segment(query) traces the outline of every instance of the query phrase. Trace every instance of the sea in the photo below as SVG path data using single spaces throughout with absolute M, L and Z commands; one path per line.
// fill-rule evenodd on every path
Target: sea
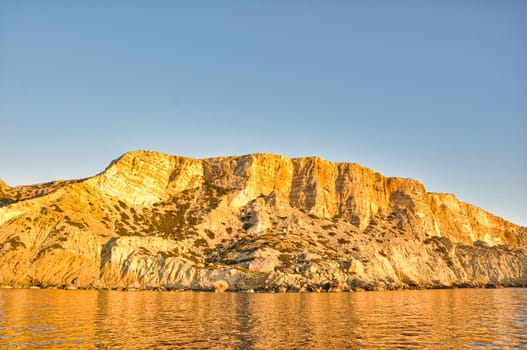
M 22 289 L 0 289 L 0 348 L 137 349 L 471 349 L 527 349 L 527 289 L 467 289 L 332 293 L 233 293 L 142 291 L 121 291 Z

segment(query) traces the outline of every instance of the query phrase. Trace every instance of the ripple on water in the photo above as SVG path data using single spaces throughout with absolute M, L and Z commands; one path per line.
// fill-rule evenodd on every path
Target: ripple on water
M 117 348 L 140 349 L 146 348 L 225 349 L 296 349 L 387 348 L 421 349 L 426 348 L 527 348 L 527 289 L 508 289 L 486 290 L 479 289 L 354 293 L 283 294 L 132 292 L 37 290 L 0 290 L 0 346 L 27 347 Z

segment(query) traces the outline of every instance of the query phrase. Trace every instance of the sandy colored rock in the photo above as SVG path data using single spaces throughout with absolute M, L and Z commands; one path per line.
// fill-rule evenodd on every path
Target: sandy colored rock
M 224 292 L 229 288 L 229 284 L 227 281 L 223 280 L 217 280 L 219 281 L 215 281 L 213 285 L 213 288 L 215 292 Z
M 386 177 L 355 163 L 334 163 L 315 157 L 291 159 L 283 156 L 265 154 L 197 159 L 175 156 L 149 151 L 134 151 L 126 154 L 111 163 L 106 170 L 91 178 L 13 187 L 0 183 L 0 285 L 74 288 L 168 289 L 216 290 L 226 285 L 229 290 L 313 291 L 370 290 L 498 285 L 517 286 L 527 285 L 527 228 L 515 225 L 472 205 L 461 202 L 452 194 L 428 193 L 422 184 L 412 179 Z
M 10 188 L 4 181 L 0 180 L 0 191 L 2 190 L 6 190 Z

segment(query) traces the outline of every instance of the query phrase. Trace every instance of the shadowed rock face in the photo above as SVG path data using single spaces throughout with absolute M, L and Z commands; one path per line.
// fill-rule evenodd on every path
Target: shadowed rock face
M 360 165 L 351 163 L 332 163 L 316 157 L 292 159 L 283 156 L 262 154 L 204 159 L 194 159 L 147 151 L 139 151 L 126 154 L 112 163 L 105 171 L 91 178 L 11 188 L 0 182 L 0 285 L 99 288 L 179 288 L 217 290 L 327 290 L 425 288 L 462 286 L 505 285 L 527 285 L 527 228 L 515 225 L 469 204 L 461 202 L 452 194 L 427 193 L 423 185 L 413 179 L 389 178 Z

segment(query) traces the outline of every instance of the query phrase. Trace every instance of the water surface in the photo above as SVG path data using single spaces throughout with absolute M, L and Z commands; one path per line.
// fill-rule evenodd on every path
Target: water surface
M 493 290 L 473 289 L 387 292 L 255 294 L 241 293 L 74 291 L 50 290 L 6 289 L 0 291 L 0 347 L 25 347 L 116 348 L 139 349 L 151 348 L 218 349 L 328 349 L 361 348 L 527 348 L 527 289 L 499 289 Z

